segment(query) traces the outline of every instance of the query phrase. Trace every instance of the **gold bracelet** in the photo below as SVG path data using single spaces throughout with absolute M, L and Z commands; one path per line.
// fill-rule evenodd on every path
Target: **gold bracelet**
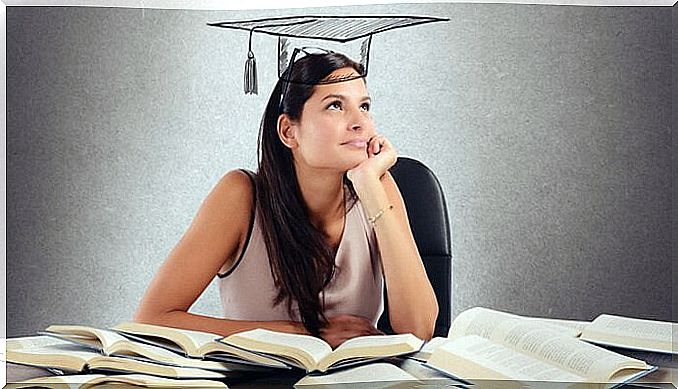
M 389 205 L 388 207 L 383 208 L 377 212 L 377 214 L 372 217 L 369 217 L 368 220 L 372 225 L 374 228 L 376 225 L 376 221 L 383 216 L 384 213 L 388 210 L 389 210 L 393 209 L 393 205 Z

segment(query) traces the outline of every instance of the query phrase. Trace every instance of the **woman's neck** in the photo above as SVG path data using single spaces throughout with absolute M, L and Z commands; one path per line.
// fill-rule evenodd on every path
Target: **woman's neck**
M 345 212 L 343 180 L 343 175 L 337 172 L 321 171 L 309 171 L 297 165 L 296 173 L 302 197 L 308 209 L 311 223 L 319 229 L 323 229 L 328 225 L 342 218 Z

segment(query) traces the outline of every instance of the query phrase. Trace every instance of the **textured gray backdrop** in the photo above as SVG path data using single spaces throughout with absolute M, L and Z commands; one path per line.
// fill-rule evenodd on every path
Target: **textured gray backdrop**
M 589 320 L 603 312 L 667 320 L 672 319 L 671 184 L 671 60 L 672 9 L 473 4 L 426 4 L 289 10 L 285 13 L 423 14 L 451 18 L 449 22 L 396 31 L 374 39 L 369 81 L 378 128 L 390 137 L 401 153 L 422 160 L 436 172 L 445 190 L 453 229 L 454 275 L 454 314 L 475 304 L 525 314 Z M 129 318 L 152 276 L 190 222 L 205 195 L 226 170 L 256 166 L 256 131 L 268 92 L 275 81 L 275 38 L 254 37 L 262 95 L 255 97 L 242 95 L 242 75 L 248 34 L 208 28 L 205 22 L 276 15 L 274 11 L 226 12 L 88 8 L 7 7 L 7 336 L 30 334 L 53 323 L 77 323 L 106 326 Z M 217 291 L 211 287 L 192 309 L 197 312 L 220 315 Z

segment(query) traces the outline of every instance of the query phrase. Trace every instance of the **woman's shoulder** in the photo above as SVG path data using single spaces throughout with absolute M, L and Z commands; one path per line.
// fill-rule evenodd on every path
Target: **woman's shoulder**
M 255 190 L 253 181 L 248 174 L 239 169 L 235 169 L 223 174 L 210 193 L 206 201 L 212 210 L 218 216 L 228 217 L 230 219 L 242 219 L 242 224 L 246 226 L 250 217 L 251 212 L 254 208 L 254 198 Z
M 235 169 L 227 172 L 222 176 L 217 185 L 222 190 L 233 192 L 232 194 L 236 194 L 241 195 L 250 194 L 250 198 L 254 192 L 254 183 L 253 181 L 255 176 L 253 172 L 243 169 Z
M 220 190 L 226 192 L 231 199 L 245 199 L 250 200 L 254 198 L 255 192 L 255 185 L 254 181 L 255 177 L 255 173 L 244 169 L 234 169 L 223 174 L 217 185 Z

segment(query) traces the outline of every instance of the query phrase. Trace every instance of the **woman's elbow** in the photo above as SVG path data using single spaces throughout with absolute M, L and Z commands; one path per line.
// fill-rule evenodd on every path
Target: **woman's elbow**
M 427 341 L 433 337 L 434 333 L 435 325 L 435 321 L 426 321 L 422 320 L 417 323 L 412 323 L 408 326 L 404 326 L 393 330 L 397 333 L 411 333 L 420 339 Z
M 142 305 L 140 305 L 135 312 L 132 319 L 134 322 L 148 324 L 154 324 L 158 319 L 158 314 L 153 312 L 146 308 Z
M 436 321 L 438 316 L 438 307 L 437 304 L 431 307 L 430 312 L 426 313 L 421 313 L 406 322 L 397 323 L 392 321 L 392 327 L 396 333 L 411 333 L 421 339 L 427 341 L 431 339 L 434 334 Z
M 435 325 L 437 320 L 438 314 L 438 308 L 437 303 L 433 308 L 431 314 L 421 318 L 417 324 L 417 328 L 414 335 L 421 339 L 426 341 L 430 340 L 433 336 L 435 331 Z
M 154 304 L 148 301 L 142 301 L 137 308 L 133 316 L 133 321 L 139 323 L 158 325 L 162 325 L 163 322 L 166 315 L 173 311 L 169 309 L 161 309 L 159 304 Z

